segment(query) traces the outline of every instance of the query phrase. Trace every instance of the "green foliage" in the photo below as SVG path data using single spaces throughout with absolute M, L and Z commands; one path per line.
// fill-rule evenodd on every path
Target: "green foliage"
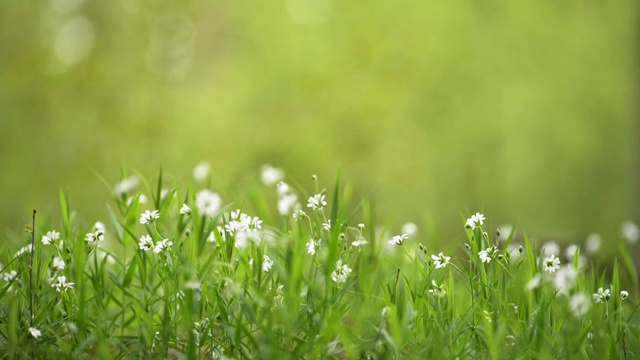
M 62 237 L 47 245 L 37 238 L 32 269 L 28 268 L 30 251 L 8 253 L 10 262 L 0 271 L 6 280 L 0 290 L 0 353 L 6 358 L 111 358 L 190 359 L 232 358 L 236 359 L 315 358 L 339 359 L 512 358 L 622 358 L 638 356 L 640 322 L 637 315 L 639 293 L 629 251 L 622 242 L 618 249 L 622 266 L 615 260 L 610 271 L 585 262 L 579 251 L 557 268 L 527 237 L 518 237 L 515 232 L 493 236 L 482 219 L 469 220 L 458 228 L 468 238 L 443 266 L 436 266 L 437 250 L 422 236 L 423 230 L 388 244 L 391 235 L 374 222 L 369 199 L 352 206 L 349 194 L 337 175 L 332 194 L 319 187 L 316 177 L 315 204 L 296 203 L 284 211 L 271 200 L 271 188 L 256 185 L 248 190 L 250 202 L 220 206 L 213 213 L 203 208 L 203 193 L 168 181 L 162 170 L 154 187 L 144 178 L 142 193 L 130 189 L 116 194 L 114 204 L 109 206 L 109 226 L 78 224 L 65 194 L 60 191 Z M 278 185 L 278 202 L 286 195 L 304 194 L 304 189 Z M 29 300 L 34 299 L 33 326 L 43 334 L 31 336 Z M 264 224 L 248 214 L 255 210 L 274 221 Z M 60 276 L 65 276 L 69 287 L 57 289 L 51 284 L 60 284 Z M 153 243 L 146 248 L 141 237 L 149 235 Z M 34 277 L 34 291 L 28 290 L 29 275 Z M 145 214 L 146 210 L 158 210 L 159 218 Z M 37 225 L 38 235 L 53 230 Z M 629 299 L 619 297 L 622 290 L 629 291 Z M 56 264 L 55 257 L 65 262 L 64 268 Z

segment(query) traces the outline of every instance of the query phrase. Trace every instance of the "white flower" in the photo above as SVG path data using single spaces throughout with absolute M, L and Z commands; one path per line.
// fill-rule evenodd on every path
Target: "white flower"
M 527 291 L 531 291 L 539 287 L 541 283 L 542 278 L 539 273 L 538 275 L 535 275 L 525 286 L 525 290 Z
M 29 330 L 30 335 L 34 338 L 36 339 L 40 337 L 42 334 L 42 332 L 38 329 L 34 327 L 30 327 Z
M 42 236 L 42 242 L 44 245 L 48 245 L 52 243 L 56 240 L 59 239 L 60 233 L 54 230 L 53 230 L 46 232 L 46 235 Z
M 105 224 L 100 221 L 97 221 L 94 225 L 94 230 L 98 230 L 104 232 L 102 233 L 106 232 L 106 228 Z
M 574 268 L 569 265 L 565 265 L 558 270 L 555 274 L 553 279 L 553 283 L 559 294 L 564 295 L 568 295 L 569 291 L 573 286 L 576 280 L 577 280 L 578 274 Z
M 560 268 L 560 260 L 552 254 L 551 256 L 544 259 L 543 266 L 543 270 L 549 272 L 549 273 L 553 273 Z
M 585 247 L 588 253 L 594 254 L 599 250 L 601 245 L 602 239 L 600 235 L 596 233 L 591 233 L 587 238 L 585 242 Z
M 261 180 L 266 186 L 270 186 L 281 181 L 284 177 L 284 172 L 282 169 L 273 167 L 268 164 L 264 164 L 261 169 Z
M 483 225 L 483 221 L 486 219 L 484 215 L 477 212 L 477 213 L 468 218 L 466 222 L 466 227 L 470 228 L 474 231 L 476 227 Z
M 601 287 L 600 287 L 597 292 L 592 295 L 595 302 L 596 303 L 604 303 L 604 302 L 609 300 L 610 296 L 610 291 L 611 290 L 607 289 L 606 290 Z
M 576 318 L 580 318 L 584 316 L 589 310 L 591 306 L 589 296 L 583 293 L 579 293 L 572 296 L 569 301 L 569 307 L 572 312 Z
M 202 286 L 202 285 L 199 281 L 193 280 L 191 280 L 184 283 L 184 288 L 187 289 L 191 290 L 200 291 Z
M 478 254 L 482 262 L 487 263 L 489 263 L 492 259 L 499 251 L 497 247 L 493 246 L 490 247 L 485 249 L 479 252 Z
M 285 196 L 286 195 L 290 193 L 290 186 L 286 183 L 282 181 L 281 181 L 277 184 L 276 189 L 276 191 L 279 197 Z
M 565 251 L 565 257 L 568 261 L 572 261 L 575 255 L 578 252 L 579 248 L 580 247 L 574 244 L 572 244 L 568 246 Z
M 58 257 L 54 257 L 52 266 L 54 270 L 61 270 L 65 269 L 65 263 L 62 259 Z
M 621 300 L 625 300 L 628 299 L 629 295 L 629 293 L 627 291 L 623 290 L 621 291 L 620 292 L 620 296 Z
M 447 256 L 443 255 L 441 251 L 437 256 L 435 255 L 431 255 L 432 260 L 433 259 L 436 269 L 445 268 L 448 263 L 449 265 L 449 262 L 451 258 Z
M 180 210 L 179 209 L 179 214 L 184 215 L 191 215 L 192 211 L 189 206 L 186 205 L 188 204 L 183 204 Z
M 96 230 L 95 232 L 87 233 L 85 236 L 85 241 L 90 243 L 94 243 L 97 241 L 104 241 L 104 232 L 100 230 Z
M 236 220 L 232 220 L 225 224 L 225 229 L 229 234 L 233 236 L 234 235 L 239 231 L 244 230 L 246 230 L 245 226 L 242 225 L 244 224 Z
M 306 244 L 308 254 L 313 255 L 311 256 L 315 255 L 318 250 L 319 250 L 321 242 L 321 239 L 314 240 L 312 237 Z
M 292 215 L 294 220 L 299 220 L 305 217 L 306 215 L 306 214 L 303 210 L 299 209 L 298 209 L 294 211 Z
M 299 207 L 298 201 L 298 197 L 294 194 L 285 194 L 280 196 L 277 205 L 279 214 L 283 216 L 289 215 L 295 208 Z M 283 184 L 285 183 L 280 183 Z
M 140 238 L 139 245 L 139 249 L 146 251 L 150 250 L 154 247 L 154 243 L 150 235 L 144 235 Z
M 193 177 L 198 181 L 204 181 L 207 177 L 209 173 L 210 169 L 210 165 L 206 162 L 200 162 L 200 163 L 196 165 L 193 171 Z
M 200 214 L 213 217 L 219 210 L 221 206 L 222 202 L 221 198 L 218 194 L 211 191 L 207 189 L 202 190 L 196 194 L 196 205 Z
M 408 222 L 403 225 L 401 229 L 401 232 L 409 236 L 410 237 L 412 237 L 417 234 L 418 228 L 416 224 L 412 222 Z
M 359 223 L 358 226 L 359 229 L 362 230 L 364 229 L 365 225 L 364 223 Z
M 431 281 L 433 288 L 427 291 L 433 295 L 437 297 L 441 298 L 446 296 L 446 291 L 444 288 L 444 284 L 438 285 L 434 280 Z
M 633 244 L 637 243 L 640 238 L 640 228 L 634 222 L 630 221 L 627 221 L 622 224 L 621 230 L 622 236 L 626 239 L 629 244 Z
M 29 245 L 24 246 L 16 252 L 16 253 L 14 257 L 17 257 L 21 255 L 26 252 L 30 252 L 34 249 L 33 248 L 32 244 L 27 244 Z
M 307 207 L 311 208 L 315 210 L 319 210 L 323 209 L 323 207 L 327 205 L 324 194 L 316 194 L 308 199 L 308 202 Z
M 148 201 L 147 196 L 143 194 L 140 194 L 138 197 L 138 204 L 146 204 Z M 135 198 L 135 196 L 131 196 L 133 197 L 128 198 L 126 202 L 127 207 L 132 205 Z
M 351 243 L 351 244 L 353 247 L 357 247 L 362 246 L 368 244 L 368 242 L 367 240 L 363 238 L 359 238 Z
M 338 260 L 336 264 L 336 269 L 333 271 L 331 275 L 331 279 L 338 284 L 346 282 L 347 279 L 349 275 L 352 271 L 347 265 L 342 263 L 342 260 Z
M 398 235 L 391 237 L 393 238 L 388 241 L 388 244 L 393 245 L 401 245 L 405 242 L 404 241 L 408 239 L 408 235 L 406 234 L 401 234 L 403 235 Z
M 265 273 L 266 272 L 270 271 L 274 263 L 272 259 L 268 256 L 266 255 L 265 254 L 263 258 L 262 269 Z
M 256 231 L 262 229 L 262 225 L 263 221 L 257 217 L 252 217 L 251 220 L 249 227 L 252 230 Z
M 506 224 L 501 226 L 498 230 L 499 234 L 499 239 L 501 242 L 505 242 L 509 237 L 513 231 L 513 226 L 508 224 Z
M 123 195 L 129 192 L 135 188 L 139 183 L 140 182 L 137 176 L 134 175 L 127 178 L 123 179 L 114 186 L 114 193 L 118 195 Z
M 164 251 L 169 249 L 173 244 L 173 242 L 172 242 L 167 239 L 164 239 L 155 244 L 155 245 L 153 249 L 154 253 L 158 254 Z
M 327 231 L 330 231 L 331 229 L 331 220 L 329 220 L 331 219 L 327 220 L 327 222 L 322 224 L 323 229 Z
M 152 223 L 153 222 L 160 217 L 160 214 L 158 210 L 151 211 L 147 210 L 141 215 L 139 222 L 142 224 Z
M 17 271 L 13 270 L 12 271 L 3 273 L 3 277 L 4 281 L 8 283 L 12 281 L 16 278 L 17 274 Z
M 560 248 L 557 243 L 551 241 L 544 244 L 543 243 L 541 254 L 543 256 L 547 256 L 552 255 L 559 256 L 561 252 Z
M 63 291 L 65 291 L 73 287 L 74 283 L 70 282 L 66 282 L 66 277 L 64 276 L 58 276 L 57 278 L 57 282 L 52 283 L 52 287 L 54 287 L 58 292 Z
M 507 251 L 512 261 L 515 260 L 519 259 L 521 255 L 521 246 L 517 244 L 513 243 L 510 243 L 507 247 Z

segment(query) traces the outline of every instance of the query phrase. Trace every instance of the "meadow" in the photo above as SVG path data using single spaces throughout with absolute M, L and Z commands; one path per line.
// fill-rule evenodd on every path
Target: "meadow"
M 315 176 L 296 181 L 277 168 L 265 165 L 244 190 L 244 196 L 233 199 L 211 188 L 211 170 L 204 164 L 194 169 L 194 180 L 181 184 L 161 171 L 152 181 L 136 171 L 123 169 L 119 183 L 103 182 L 114 199 L 107 204 L 108 218 L 80 221 L 67 192 L 60 190 L 60 218 L 35 212 L 23 235 L 12 240 L 24 247 L 3 246 L 8 259 L 0 273 L 0 355 L 4 358 L 83 359 L 415 359 L 436 358 L 459 359 L 629 359 L 638 357 L 640 327 L 637 272 L 630 253 L 639 229 L 630 222 L 624 235 L 605 245 L 596 237 L 582 245 L 533 242 L 524 229 L 497 226 L 489 213 L 461 212 L 456 229 L 466 240 L 451 245 L 448 238 L 435 239 L 422 224 L 407 223 L 402 226 L 378 218 L 370 198 L 353 198 L 354 190 L 339 175 L 329 180 Z M 597 254 L 606 246 L 615 255 L 605 262 Z

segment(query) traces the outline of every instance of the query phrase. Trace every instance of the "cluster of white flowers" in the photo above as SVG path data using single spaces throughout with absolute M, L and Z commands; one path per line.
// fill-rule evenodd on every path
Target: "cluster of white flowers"
M 44 245 L 49 245 L 51 244 L 60 238 L 60 233 L 54 230 L 50 230 L 52 231 L 48 231 L 45 235 L 43 235 L 41 240 Z
M 388 242 L 388 244 L 393 245 L 399 245 L 397 246 L 403 245 L 404 241 L 408 239 L 409 237 L 409 235 L 405 233 L 404 234 L 393 236 Z
M 277 203 L 278 213 L 282 216 L 286 216 L 300 209 L 300 204 L 299 204 L 297 195 L 292 192 L 289 185 L 286 183 L 281 181 L 278 184 L 276 189 L 278 197 L 278 205 Z M 305 213 L 303 212 L 297 216 L 299 216 Z
M 141 214 L 141 216 L 139 220 L 140 224 L 145 224 L 152 223 L 161 216 L 158 210 L 154 210 L 152 211 L 146 210 L 145 212 Z
M 229 214 L 227 225 L 226 223 L 224 227 L 226 232 L 233 236 L 240 232 L 246 232 L 250 231 L 255 232 L 262 229 L 262 225 L 263 221 L 257 217 L 252 217 L 248 215 L 243 213 L 239 210 L 233 211 Z
M 433 259 L 436 269 L 438 269 L 445 268 L 447 264 L 448 265 L 451 258 L 451 257 L 446 256 L 441 252 L 437 255 L 431 255 L 432 260 Z
M 28 244 L 19 249 L 16 253 L 14 257 L 16 257 L 16 258 L 24 253 L 28 252 L 32 252 L 33 250 L 33 248 L 32 244 Z
M 308 199 L 308 202 L 307 207 L 311 208 L 314 210 L 322 210 L 325 205 L 326 207 L 327 203 L 325 200 L 325 195 L 323 194 L 316 194 Z
M 331 275 L 331 279 L 338 284 L 346 282 L 346 281 L 348 277 L 352 271 L 352 269 L 347 266 L 348 265 L 342 263 L 342 260 L 338 260 L 336 264 L 336 269 L 333 271 Z
M 496 246 L 491 246 L 481 251 L 478 254 L 480 258 L 483 263 L 488 263 L 498 254 L 499 250 Z
M 431 294 L 439 298 L 445 297 L 446 295 L 446 291 L 443 284 L 438 285 L 435 280 L 431 280 L 432 285 L 432 289 L 428 290 Z
M 477 213 L 468 218 L 465 226 L 474 230 L 478 227 L 482 225 L 486 219 L 484 215 L 482 214 L 477 212 Z
M 67 282 L 66 280 L 66 276 L 58 276 L 56 280 L 58 281 L 56 281 L 51 284 L 53 288 L 55 288 L 57 292 L 65 291 L 71 288 L 73 288 L 74 283 L 72 282 Z
M 154 253 L 158 254 L 169 249 L 174 244 L 168 239 L 163 239 L 155 243 L 150 235 L 143 235 L 140 239 L 138 245 L 140 250 L 146 251 L 153 250 Z
M 105 226 L 102 222 L 99 221 L 95 223 L 93 228 L 93 232 L 90 232 L 85 235 L 85 241 L 89 243 L 95 243 L 104 241 L 104 236 L 106 231 L 106 227 Z
M 204 216 L 208 216 L 213 217 L 219 211 L 222 204 L 222 200 L 219 194 L 213 192 L 207 189 L 199 191 L 196 195 L 196 206 L 200 214 Z
M 560 295 L 568 295 L 570 290 L 572 289 L 578 277 L 578 272 L 570 265 L 566 265 L 558 269 L 553 278 L 553 283 L 556 289 Z

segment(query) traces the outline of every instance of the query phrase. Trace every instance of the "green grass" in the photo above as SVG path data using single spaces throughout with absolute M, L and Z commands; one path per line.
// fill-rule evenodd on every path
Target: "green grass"
M 602 266 L 594 256 L 585 262 L 579 250 L 553 274 L 544 270 L 549 258 L 540 254 L 540 246 L 512 230 L 510 234 L 498 234 L 489 227 L 490 219 L 465 227 L 466 213 L 458 229 L 468 237 L 445 266 L 438 268 L 435 258 L 441 251 L 425 238 L 425 228 L 394 245 L 387 243 L 396 233 L 385 223 L 376 223 L 369 200 L 351 201 L 349 188 L 341 186 L 339 175 L 330 190 L 320 188 L 316 178 L 312 193 L 303 185 L 278 186 L 250 185 L 242 202 L 224 201 L 217 210 L 205 215 L 197 201 L 206 186 L 177 184 L 167 180 L 162 172 L 153 185 L 138 174 L 142 186 L 116 195 L 110 206 L 106 229 L 79 222 L 64 191 L 60 193 L 61 219 L 48 223 L 38 220 L 25 234 L 21 247 L 35 240 L 35 251 L 18 253 L 13 248 L 5 250 L 8 260 L 1 273 L 6 280 L 0 289 L 0 351 L 4 358 L 84 358 L 269 359 L 280 358 L 303 359 L 548 358 L 558 359 L 591 358 L 635 358 L 639 343 L 637 276 L 625 241 L 619 238 L 617 259 Z M 156 251 L 140 249 L 140 238 L 149 234 L 156 245 L 166 238 L 171 245 Z M 307 198 L 323 193 L 328 204 L 319 209 L 307 207 Z M 277 211 L 285 196 L 298 198 L 285 216 Z M 610 289 L 610 299 L 597 304 L 592 296 L 599 288 Z M 73 286 L 60 292 L 50 285 L 63 275 Z M 145 210 L 158 210 L 159 218 L 142 225 L 140 221 Z M 53 229 L 59 231 L 60 238 L 45 246 L 41 237 Z M 243 231 L 231 232 L 242 213 L 250 214 Z M 494 246 L 488 263 L 482 262 L 479 252 Z M 53 269 L 56 256 L 65 262 L 65 269 Z M 583 313 L 571 305 L 583 298 Z M 30 336 L 30 326 L 43 332 L 39 337 Z M 191 214 L 179 214 L 183 204 L 190 206 Z M 619 295 L 622 290 L 630 292 L 625 301 Z M 367 241 L 366 245 L 354 246 L 353 241 Z M 568 279 L 561 287 L 559 273 Z M 305 212 L 291 215 L 296 206 Z M 311 239 L 315 253 L 308 253 Z M 530 281 L 541 279 L 537 287 Z

